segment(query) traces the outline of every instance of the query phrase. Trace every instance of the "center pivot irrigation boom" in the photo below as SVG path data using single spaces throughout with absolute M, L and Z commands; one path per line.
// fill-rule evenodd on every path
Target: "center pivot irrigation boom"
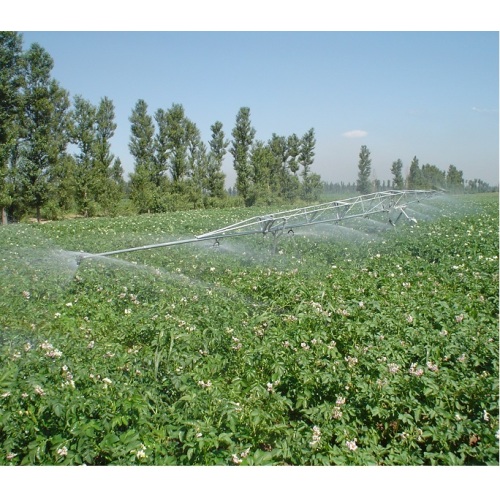
M 332 223 L 336 224 L 354 218 L 368 218 L 373 215 L 383 213 L 388 214 L 388 222 L 394 226 L 402 216 L 414 224 L 418 221 L 408 215 L 405 210 L 409 204 L 415 203 L 439 193 L 435 190 L 390 190 L 321 204 L 260 216 L 256 216 L 220 229 L 199 235 L 193 238 L 111 251 L 95 254 L 84 254 L 79 257 L 78 265 L 85 259 L 99 257 L 104 257 L 123 253 L 184 244 L 208 240 L 215 240 L 215 245 L 219 245 L 219 240 L 223 238 L 243 236 L 257 234 L 271 234 L 276 237 L 284 233 L 294 234 L 294 229 L 317 224 Z

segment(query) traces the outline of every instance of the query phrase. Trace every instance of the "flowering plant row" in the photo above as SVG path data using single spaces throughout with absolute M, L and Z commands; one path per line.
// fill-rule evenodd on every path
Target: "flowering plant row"
M 119 259 L 89 259 L 76 266 L 77 251 L 96 252 L 165 241 L 211 230 L 252 215 L 250 210 L 194 212 L 128 218 L 84 220 L 0 227 L 0 465 L 128 465 L 435 465 L 498 464 L 498 199 L 490 194 L 435 200 L 422 210 L 418 225 L 390 226 L 367 220 L 353 221 L 351 226 L 297 231 L 294 236 L 262 237 L 223 241 L 218 248 L 203 243 L 121 255 Z

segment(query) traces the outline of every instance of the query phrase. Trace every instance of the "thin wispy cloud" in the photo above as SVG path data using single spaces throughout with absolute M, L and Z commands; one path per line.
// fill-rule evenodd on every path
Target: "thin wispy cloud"
M 359 138 L 364 137 L 368 134 L 366 131 L 362 130 L 350 130 L 352 131 L 348 131 L 342 134 L 343 137 L 351 139 L 354 138 Z
M 487 113 L 489 114 L 498 112 L 499 111 L 495 109 L 481 108 L 474 106 L 473 108 L 472 106 L 472 111 L 479 113 Z

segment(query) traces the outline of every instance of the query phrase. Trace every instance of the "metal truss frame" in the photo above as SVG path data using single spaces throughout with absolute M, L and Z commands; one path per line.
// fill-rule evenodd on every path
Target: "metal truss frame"
M 368 218 L 377 214 L 387 214 L 389 223 L 394 226 L 403 215 L 410 223 L 417 223 L 416 219 L 408 215 L 405 210 L 409 205 L 431 197 L 441 192 L 434 190 L 389 190 L 370 194 L 361 195 L 343 200 L 339 200 L 260 216 L 256 216 L 216 230 L 199 235 L 193 238 L 105 252 L 96 254 L 83 254 L 79 259 L 79 263 L 84 259 L 95 257 L 103 257 L 123 253 L 178 245 L 208 240 L 215 240 L 215 245 L 219 244 L 221 239 L 231 237 L 237 237 L 255 234 L 271 234 L 276 237 L 284 233 L 293 234 L 296 228 L 318 224 L 333 223 L 338 224 L 346 220 L 363 217 Z

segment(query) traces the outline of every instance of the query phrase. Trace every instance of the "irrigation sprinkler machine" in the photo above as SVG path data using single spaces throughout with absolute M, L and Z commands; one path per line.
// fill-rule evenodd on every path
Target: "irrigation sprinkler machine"
M 413 224 L 417 223 L 416 219 L 407 214 L 406 210 L 408 205 L 417 203 L 441 193 L 441 190 L 390 190 L 309 206 L 250 218 L 222 228 L 187 239 L 122 249 L 94 254 L 85 254 L 78 257 L 78 265 L 88 259 L 157 248 L 187 244 L 213 239 L 215 247 L 219 245 L 221 239 L 260 234 L 266 235 L 271 234 L 276 238 L 283 234 L 293 235 L 295 229 L 307 226 L 330 223 L 339 224 L 350 219 L 361 218 L 368 218 L 377 214 L 386 214 L 389 222 L 393 227 L 403 216 L 406 221 Z

